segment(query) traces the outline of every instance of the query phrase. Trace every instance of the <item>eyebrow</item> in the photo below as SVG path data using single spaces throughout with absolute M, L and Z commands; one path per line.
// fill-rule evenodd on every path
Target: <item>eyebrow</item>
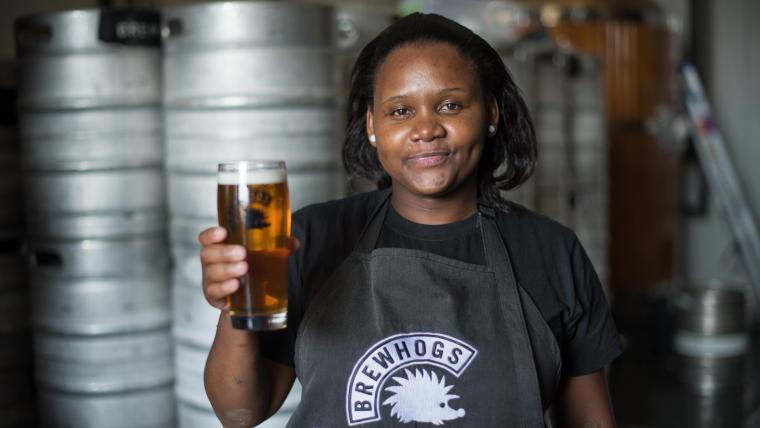
M 439 91 L 437 95 L 445 95 L 454 92 L 462 92 L 466 91 L 462 88 L 455 87 L 453 88 L 446 88 Z M 405 99 L 409 96 L 405 94 L 393 96 L 381 102 L 381 104 L 384 104 Z

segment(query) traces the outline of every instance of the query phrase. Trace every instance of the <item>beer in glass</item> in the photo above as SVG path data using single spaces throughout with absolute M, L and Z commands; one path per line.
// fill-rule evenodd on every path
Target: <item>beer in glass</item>
M 287 276 L 287 261 L 290 249 L 290 207 L 285 165 L 282 161 L 238 161 L 218 164 L 217 204 L 219 225 L 226 228 L 228 234 L 225 243 L 245 246 L 247 250 L 248 273 L 239 279 L 240 288 L 228 298 L 230 316 L 233 328 L 252 330 L 275 330 L 285 328 L 287 324 L 288 285 Z

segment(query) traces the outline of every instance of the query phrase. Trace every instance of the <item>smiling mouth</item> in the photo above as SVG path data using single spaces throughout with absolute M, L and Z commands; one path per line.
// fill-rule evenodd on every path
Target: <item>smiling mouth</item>
M 451 153 L 447 151 L 438 151 L 434 152 L 428 152 L 422 153 L 412 156 L 408 158 L 408 162 L 415 166 L 427 167 L 436 166 L 441 164 L 445 162 L 449 157 Z

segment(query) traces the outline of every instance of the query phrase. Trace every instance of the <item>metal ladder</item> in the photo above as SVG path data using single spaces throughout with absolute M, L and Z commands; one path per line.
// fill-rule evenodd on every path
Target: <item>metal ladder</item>
M 721 135 L 714 122 L 710 107 L 703 90 L 696 68 L 691 63 L 683 63 L 681 70 L 685 93 L 685 104 L 690 120 L 690 131 L 697 154 L 710 188 L 722 209 L 740 253 L 749 281 L 749 292 L 754 295 L 755 309 L 760 308 L 760 238 L 757 227 Z

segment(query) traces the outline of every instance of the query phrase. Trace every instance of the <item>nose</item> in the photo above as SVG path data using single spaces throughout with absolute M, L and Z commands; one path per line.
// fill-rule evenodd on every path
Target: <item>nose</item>
M 418 114 L 414 122 L 410 135 L 411 140 L 414 142 L 426 142 L 436 140 L 434 139 L 444 137 L 446 134 L 445 128 L 441 124 L 434 115 Z

